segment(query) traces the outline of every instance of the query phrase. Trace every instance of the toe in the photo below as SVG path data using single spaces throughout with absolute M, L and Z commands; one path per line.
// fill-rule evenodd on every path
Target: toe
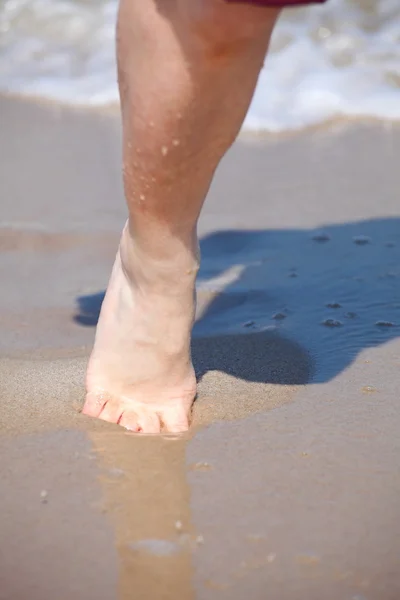
M 98 417 L 99 419 L 113 423 L 118 423 L 120 419 L 123 412 L 123 408 L 121 404 L 114 400 L 109 400 L 104 406 L 101 412 Z
M 119 424 L 129 430 L 134 432 L 147 433 L 149 434 L 154 433 L 160 433 L 160 422 L 158 416 L 155 414 L 142 412 L 138 413 L 131 411 L 125 411 L 122 415 L 119 421 Z
M 161 414 L 161 419 L 167 432 L 175 433 L 184 432 L 189 429 L 189 425 L 188 416 L 186 412 L 183 408 L 178 409 L 174 408 L 169 409 L 165 409 Z
M 99 417 L 99 416 L 107 402 L 107 398 L 102 394 L 97 394 L 92 392 L 87 394 L 83 408 L 82 413 L 88 416 L 95 417 Z

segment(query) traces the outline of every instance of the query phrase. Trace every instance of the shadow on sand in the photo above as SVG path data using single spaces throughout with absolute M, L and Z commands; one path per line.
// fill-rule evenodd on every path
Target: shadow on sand
M 199 378 L 211 370 L 222 371 L 244 380 L 283 384 L 302 384 L 310 380 L 319 383 L 330 380 L 349 366 L 362 350 L 380 345 L 399 335 L 400 327 L 400 219 L 388 218 L 326 226 L 323 230 L 229 230 L 212 233 L 201 240 L 202 265 L 198 280 L 199 298 L 211 298 L 195 324 L 193 342 L 193 358 Z M 75 322 L 87 326 L 96 326 L 104 292 L 79 298 Z

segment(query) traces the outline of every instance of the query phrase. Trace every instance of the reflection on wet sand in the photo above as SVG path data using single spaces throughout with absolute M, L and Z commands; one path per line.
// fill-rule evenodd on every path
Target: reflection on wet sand
M 198 542 L 191 521 L 189 497 L 190 493 L 186 478 L 186 437 L 162 436 L 134 436 L 118 431 L 114 433 L 91 432 L 90 437 L 102 468 L 101 482 L 104 494 L 104 507 L 114 525 L 117 551 L 120 559 L 119 597 L 123 600 L 157 598 L 168 600 L 190 600 L 194 597 L 192 585 L 192 552 Z

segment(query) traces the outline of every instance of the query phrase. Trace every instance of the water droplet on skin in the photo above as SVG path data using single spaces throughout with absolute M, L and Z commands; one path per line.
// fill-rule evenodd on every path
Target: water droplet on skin
M 151 128 L 155 128 L 153 127 L 155 126 L 153 121 L 150 121 L 149 123 L 149 127 Z
M 362 392 L 368 394 L 374 393 L 378 390 L 372 386 L 363 386 L 361 390 Z
M 145 195 L 141 194 L 140 195 L 139 197 L 141 201 L 144 201 L 145 199 Z
M 369 236 L 360 235 L 358 236 L 354 236 L 353 239 L 353 243 L 355 243 L 357 245 L 365 245 L 371 243 L 371 238 L 367 237 Z
M 379 327 L 386 328 L 394 327 L 395 325 L 393 322 L 382 320 L 375 322 L 375 325 Z
M 317 242 L 319 243 L 323 243 L 327 242 L 331 240 L 331 238 L 328 233 L 322 232 L 318 232 L 312 236 L 312 240 Z
M 322 324 L 323 325 L 327 327 L 334 328 L 340 327 L 343 325 L 341 321 L 333 319 L 327 319 L 323 321 Z
M 330 302 L 326 304 L 326 307 L 330 308 L 335 309 L 341 308 L 342 305 L 340 303 L 336 302 Z
M 287 315 L 281 312 L 277 312 L 279 313 L 275 313 L 272 317 L 272 319 L 277 320 L 283 320 L 285 319 Z
M 172 144 L 175 148 L 176 147 L 180 145 L 180 141 L 178 139 L 174 139 L 172 142 Z
M 168 153 L 168 147 L 166 146 L 162 146 L 161 148 L 161 152 L 163 156 L 166 156 Z
M 181 531 L 183 529 L 183 525 L 181 521 L 179 521 L 179 520 L 175 522 L 175 528 L 177 531 Z

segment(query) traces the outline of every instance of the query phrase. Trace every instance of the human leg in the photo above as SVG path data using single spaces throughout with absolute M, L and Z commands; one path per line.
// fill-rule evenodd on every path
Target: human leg
M 134 431 L 157 433 L 162 425 L 167 432 L 187 430 L 190 410 L 196 392 L 196 383 L 190 356 L 190 334 L 194 317 L 194 285 L 199 262 L 196 227 L 201 208 L 217 165 L 236 137 L 248 108 L 266 52 L 272 30 L 279 10 L 228 4 L 221 0 L 121 0 L 118 27 L 118 59 L 123 128 L 123 166 L 125 191 L 129 214 L 102 309 L 87 373 L 87 395 L 83 413 L 120 424 Z

